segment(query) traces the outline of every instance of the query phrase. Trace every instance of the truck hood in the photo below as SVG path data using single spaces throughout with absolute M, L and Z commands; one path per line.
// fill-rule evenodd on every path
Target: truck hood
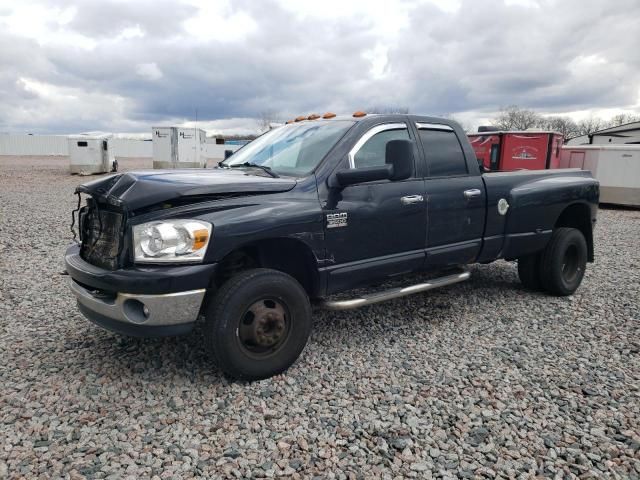
M 86 193 L 109 204 L 121 207 L 132 211 L 162 203 L 173 203 L 205 201 L 234 196 L 249 195 L 284 192 L 292 189 L 298 183 L 292 178 L 273 178 L 238 169 L 186 169 L 182 170 L 163 170 L 135 171 L 111 176 L 82 184 L 76 188 L 76 193 Z

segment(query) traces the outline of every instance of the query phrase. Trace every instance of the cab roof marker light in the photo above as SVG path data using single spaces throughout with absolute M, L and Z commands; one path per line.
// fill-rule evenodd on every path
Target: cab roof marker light
M 331 112 L 327 112 L 321 117 L 324 119 L 328 119 L 336 117 L 336 114 Z
M 367 115 L 366 112 L 361 111 L 357 111 L 353 113 L 353 117 L 358 118 L 363 117 Z
M 307 117 L 308 120 L 315 120 L 321 117 L 319 116 L 321 115 L 316 114 L 312 114 Z
M 300 122 L 301 121 L 306 120 L 307 117 L 305 116 L 299 116 L 297 117 L 296 117 L 294 121 L 296 122 Z

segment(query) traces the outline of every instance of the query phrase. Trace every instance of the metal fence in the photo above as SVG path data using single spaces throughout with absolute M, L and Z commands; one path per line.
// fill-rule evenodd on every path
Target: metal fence
M 153 156 L 152 149 L 152 140 L 125 139 L 115 138 L 110 141 L 112 152 L 115 157 L 131 157 L 150 158 Z
M 48 155 L 55 156 L 64 156 L 68 155 L 68 142 L 66 136 L 46 135 L 0 135 L 0 155 L 27 156 L 33 155 L 34 156 Z
M 23 156 L 68 156 L 68 136 L 54 135 L 25 135 L 3 134 L 0 138 L 0 155 Z M 129 157 L 148 158 L 153 158 L 152 141 L 150 140 L 119 138 L 112 138 L 109 143 L 113 156 L 123 158 Z M 205 148 L 205 157 L 219 162 L 224 159 L 226 150 L 236 151 L 243 145 L 231 144 L 224 144 L 220 145 L 207 141 Z
M 0 135 L 0 155 L 23 156 L 66 156 L 69 154 L 68 149 L 68 137 L 55 135 Z M 110 141 L 110 146 L 112 153 L 115 157 L 152 157 L 152 142 L 149 140 L 118 138 L 112 138 Z

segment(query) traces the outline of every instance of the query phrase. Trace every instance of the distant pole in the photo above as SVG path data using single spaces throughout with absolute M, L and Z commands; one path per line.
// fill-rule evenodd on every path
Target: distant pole
M 199 165 L 199 158 L 200 154 L 198 146 L 198 140 L 199 142 L 197 126 L 198 116 L 198 111 L 196 107 L 195 109 L 195 113 L 194 134 L 194 146 L 196 153 L 196 160 Z

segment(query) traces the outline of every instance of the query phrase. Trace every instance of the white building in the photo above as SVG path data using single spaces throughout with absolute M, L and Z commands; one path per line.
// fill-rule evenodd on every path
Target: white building
M 626 124 L 614 127 L 606 128 L 590 134 L 572 138 L 567 141 L 567 145 L 599 145 L 622 144 L 640 144 L 640 121 Z

